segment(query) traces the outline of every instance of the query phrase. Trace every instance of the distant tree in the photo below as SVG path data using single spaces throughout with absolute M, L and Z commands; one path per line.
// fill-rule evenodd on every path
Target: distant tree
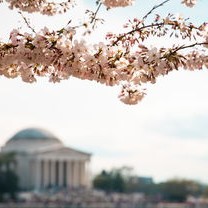
M 152 178 L 146 177 L 131 176 L 128 180 L 127 185 L 127 191 L 130 192 L 140 192 L 145 194 L 149 196 L 150 195 L 152 195 L 156 193 L 157 191 L 157 185 L 153 182 Z
M 183 179 L 172 179 L 165 182 L 159 183 L 154 183 L 151 177 L 140 177 L 132 174 L 132 171 L 128 172 L 130 170 L 123 167 L 121 168 L 112 169 L 112 170 L 108 172 L 104 170 L 94 178 L 93 182 L 94 188 L 102 190 L 108 192 L 113 192 L 132 193 L 137 192 L 144 193 L 149 200 L 153 201 L 157 201 L 161 199 L 170 202 L 184 202 L 189 195 L 196 196 L 196 197 L 204 195 L 204 196 L 208 196 L 208 187 L 196 181 Z
M 186 199 L 188 195 L 200 196 L 198 195 L 202 194 L 201 189 L 202 186 L 197 182 L 191 180 L 179 179 L 173 179 L 166 182 L 159 184 L 159 190 L 161 193 L 164 199 L 164 200 L 169 201 L 180 202 L 184 202 Z
M 93 183 L 94 188 L 106 191 L 107 192 L 124 192 L 126 191 L 125 186 L 125 181 L 124 177 L 121 172 L 120 169 L 114 169 L 108 172 L 104 170 L 94 178 Z
M 132 174 L 132 168 L 126 167 L 122 167 L 120 168 L 115 168 L 108 172 L 104 170 L 94 178 L 93 182 L 94 188 L 102 190 L 109 192 L 123 192 L 127 193 L 138 192 L 142 192 L 148 194 L 152 193 L 154 189 L 154 185 L 153 181 L 149 182 L 148 178 L 144 178 L 136 176 Z
M 208 186 L 206 185 L 207 186 L 204 185 L 202 189 L 202 196 L 206 198 L 208 198 Z
M 14 169 L 15 161 L 15 154 L 13 153 L 1 153 L 0 156 L 0 201 L 4 200 L 3 199 L 4 194 L 9 194 L 11 199 L 15 199 L 16 197 L 16 193 L 18 190 L 18 178 L 16 174 L 13 169 Z
M 112 189 L 113 191 L 118 192 L 124 192 L 126 191 L 125 186 L 125 181 L 123 175 L 119 172 L 115 172 L 117 173 L 112 174 L 114 173 L 111 173 Z
M 110 175 L 107 171 L 104 170 L 94 178 L 93 183 L 94 188 L 106 191 L 108 192 L 109 191 L 112 189 L 112 184 L 110 183 L 112 183 Z

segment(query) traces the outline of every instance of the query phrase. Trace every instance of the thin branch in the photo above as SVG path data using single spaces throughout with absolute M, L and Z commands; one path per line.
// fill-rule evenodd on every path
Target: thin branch
M 116 38 L 116 40 L 111 44 L 114 46 L 125 37 L 129 35 L 131 35 L 135 33 L 135 32 L 139 32 L 143 30 L 143 29 L 163 26 L 174 26 L 175 24 L 175 22 L 173 21 L 171 21 L 167 23 L 163 22 L 155 23 L 147 25 L 143 25 L 142 27 L 137 27 L 131 30 L 130 31 L 123 34 L 122 34 Z M 192 25 L 191 24 L 192 29 L 194 29 L 198 30 L 199 28 Z
M 26 18 L 22 13 L 23 12 L 19 11 L 18 12 L 21 16 L 29 29 L 31 29 L 32 32 L 36 34 L 36 33 L 35 29 L 31 26 L 29 22 Z
M 92 29 L 94 29 L 95 28 L 96 20 L 97 20 L 96 17 L 102 5 L 102 3 L 99 3 L 97 8 L 94 14 L 93 14 L 93 16 L 91 20 L 90 24 L 92 24 L 93 23 Z M 94 22 L 94 23 L 93 23 Z
M 117 38 L 113 43 L 112 45 L 114 46 L 118 44 L 117 43 L 121 40 L 126 36 L 134 33 L 135 32 L 141 31 L 142 30 L 146 28 L 153 27 L 158 27 L 164 25 L 164 22 L 160 22 L 162 23 L 157 23 L 143 26 L 138 28 L 136 28 L 126 33 L 125 33 L 122 35 L 118 37 Z
M 208 45 L 208 42 L 201 42 L 197 43 L 198 42 L 188 45 L 183 45 L 174 49 L 175 50 L 171 50 L 168 54 L 163 55 L 165 56 L 160 57 L 160 59 L 167 58 L 168 56 L 175 55 L 178 51 L 183 50 L 188 48 L 192 48 L 196 46 L 207 45 Z
M 194 46 L 208 45 L 208 42 L 203 42 L 197 43 L 198 42 L 188 45 L 184 45 L 178 48 L 176 48 L 176 49 L 172 51 L 172 53 L 176 53 L 177 51 L 189 48 L 196 47 Z
M 76 29 L 80 28 L 82 27 L 87 28 L 89 24 L 92 25 L 91 28 L 94 29 L 97 21 L 99 21 L 97 20 L 103 21 L 103 19 L 96 18 L 99 11 L 102 5 L 102 3 L 99 3 L 97 7 L 95 13 L 94 11 L 86 10 L 85 14 L 86 13 L 87 15 L 87 12 L 89 16 L 89 20 L 88 22 L 84 22 L 78 25 L 72 26 L 71 27 L 71 28 Z M 65 27 L 64 27 L 59 31 L 61 31 L 69 25 L 72 21 L 73 20 L 69 20 Z
M 96 11 L 95 11 L 90 23 L 93 23 L 94 19 L 95 20 L 99 10 L 102 4 L 103 3 L 99 3 L 98 7 L 97 7 Z
M 154 6 L 142 19 L 143 19 L 143 22 L 153 11 L 162 6 L 166 3 L 170 1 L 171 0 L 167 0 L 163 1 L 163 2 L 159 4 Z

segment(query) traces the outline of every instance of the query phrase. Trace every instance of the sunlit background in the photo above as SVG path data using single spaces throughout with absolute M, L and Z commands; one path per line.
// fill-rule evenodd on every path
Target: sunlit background
M 144 100 L 136 106 L 130 106 L 122 104 L 117 97 L 120 89 L 103 86 L 94 82 L 80 80 L 73 78 L 57 84 L 49 83 L 47 79 L 40 79 L 34 84 L 23 83 L 19 78 L 13 80 L 0 77 L 0 146 L 4 144 L 11 136 L 21 129 L 29 127 L 38 127 L 49 130 L 56 135 L 68 146 L 83 150 L 93 154 L 91 167 L 94 174 L 103 169 L 108 169 L 125 165 L 133 167 L 137 174 L 143 176 L 152 176 L 156 182 L 175 177 L 180 177 L 208 182 L 208 95 L 208 73 L 205 69 L 202 71 L 179 71 L 171 73 L 166 77 L 159 78 L 156 84 L 147 88 L 147 94 Z M 105 24 L 98 27 L 93 38 L 87 38 L 88 41 L 103 41 L 107 31 L 119 31 L 123 24 L 130 18 L 141 17 L 159 1 L 147 1 L 137 0 L 135 6 L 125 9 L 118 9 L 107 11 L 103 7 L 98 16 L 105 19 Z M 87 8 L 96 9 L 94 1 L 90 0 L 82 0 L 74 10 L 62 16 L 46 17 L 39 15 L 26 15 L 36 30 L 45 26 L 56 29 L 63 27 L 71 19 L 83 20 L 82 13 Z M 207 20 L 208 0 L 200 0 L 194 9 L 187 8 L 180 4 L 180 0 L 174 0 L 157 11 L 164 15 L 170 12 L 182 14 L 197 24 Z M 9 39 L 9 33 L 13 28 L 26 27 L 22 18 L 16 11 L 11 11 L 4 5 L 0 5 L 1 16 L 0 21 L 1 29 L 0 36 L 4 41 Z M 160 44 L 172 43 L 176 40 L 167 39 L 158 43 Z M 152 40 L 151 45 L 157 44 Z

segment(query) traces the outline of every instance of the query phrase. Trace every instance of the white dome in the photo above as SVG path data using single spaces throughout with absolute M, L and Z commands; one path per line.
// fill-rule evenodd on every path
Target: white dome
M 63 146 L 62 142 L 56 137 L 51 133 L 45 130 L 36 128 L 28 128 L 18 132 L 6 142 L 5 146 L 2 149 L 2 151 L 7 152 L 15 151 L 16 152 L 34 152 L 40 150 L 42 150 L 55 147 L 58 146 Z

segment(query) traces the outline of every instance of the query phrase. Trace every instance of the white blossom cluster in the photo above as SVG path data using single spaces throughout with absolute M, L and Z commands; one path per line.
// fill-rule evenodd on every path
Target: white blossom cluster
M 197 0 L 182 0 L 182 4 L 184 4 L 188 7 L 192 7 L 196 5 L 195 4 L 197 3 Z
M 71 76 L 81 79 L 86 79 L 95 81 L 109 86 L 122 85 L 122 90 L 119 97 L 121 101 L 127 104 L 136 104 L 144 97 L 145 93 L 136 86 L 141 86 L 146 83 L 155 83 L 158 76 L 165 75 L 171 71 L 182 67 L 189 70 L 201 69 L 208 66 L 208 56 L 200 51 L 193 50 L 185 54 L 169 49 L 148 48 L 143 45 L 138 45 L 138 50 L 134 51 L 127 51 L 124 46 L 107 46 L 103 43 L 91 46 L 84 41 L 72 40 L 75 34 L 75 30 L 71 28 L 63 30 L 62 32 L 51 32 L 46 28 L 33 36 L 27 33 L 22 34 L 17 30 L 12 30 L 10 37 L 10 42 L 6 43 L 0 43 L 0 74 L 10 78 L 21 77 L 23 81 L 31 83 L 36 81 L 37 76 L 47 76 L 51 82 L 59 82 L 60 80 L 67 79 Z
M 11 9 L 16 8 L 22 11 L 27 11 L 25 12 L 31 13 L 38 12 L 44 15 L 50 15 L 48 16 L 54 15 L 58 13 L 63 13 L 65 12 L 75 4 L 75 0 L 68 0 L 60 3 L 56 3 L 52 1 L 44 0 L 4 0 L 5 2 L 9 3 L 9 8 Z M 2 3 L 3 1 L 3 0 L 1 1 Z
M 102 1 L 105 6 L 109 8 L 118 7 L 124 7 L 129 6 L 133 4 L 135 0 L 104 0 Z
M 25 12 L 31 13 L 38 12 L 45 15 L 54 15 L 58 13 L 62 13 L 66 12 L 69 8 L 73 7 L 77 1 L 75 0 L 67 0 L 60 3 L 56 3 L 55 1 L 41 0 L 0 0 L 0 3 L 4 2 L 4 1 L 8 3 L 10 9 L 16 8 L 22 11 L 27 11 Z M 136 0 L 101 0 L 101 1 L 107 8 L 120 7 L 124 7 L 132 5 L 135 1 Z M 181 3 L 184 4 L 189 7 L 193 7 L 197 2 L 197 0 L 182 0 Z
M 13 30 L 10 34 L 10 39 L 8 43 L 0 42 L 0 74 L 9 78 L 21 77 L 24 82 L 34 83 L 39 76 L 48 77 L 50 82 L 59 82 L 72 76 L 81 79 L 91 80 L 109 86 L 120 85 L 122 89 L 119 98 L 124 104 L 136 104 L 143 99 L 145 95 L 144 84 L 149 83 L 154 84 L 159 76 L 163 76 L 174 70 L 182 68 L 186 70 L 200 70 L 204 67 L 208 68 L 208 55 L 207 51 L 208 45 L 208 24 L 204 23 L 198 27 L 190 23 L 180 16 L 175 16 L 171 14 L 164 18 L 157 14 L 155 18 L 150 24 L 145 24 L 143 20 L 135 18 L 123 26 L 129 31 L 121 34 L 114 34 L 110 33 L 106 35 L 107 44 L 101 43 L 93 45 L 88 44 L 83 40 L 75 40 L 76 31 L 75 27 L 64 28 L 58 31 L 50 31 L 47 27 L 37 33 L 32 34 L 26 33 L 22 33 L 18 30 Z M 66 9 L 75 1 L 69 0 L 65 3 L 58 4 L 47 2 L 47 0 L 4 0 L 10 3 L 11 8 L 16 7 L 23 11 L 32 12 L 40 12 L 43 14 L 52 15 L 58 12 L 59 6 Z M 174 45 L 168 48 L 147 47 L 144 41 L 150 38 L 166 36 L 171 33 L 170 37 L 180 38 L 189 41 L 190 45 Z M 108 8 L 131 5 L 135 0 L 103 0 L 103 4 Z M 192 7 L 196 2 L 196 0 L 183 0 L 182 2 L 187 6 Z
M 8 3 L 10 9 L 16 8 L 22 11 L 27 11 L 25 12 L 31 13 L 38 12 L 44 15 L 54 15 L 58 13 L 63 13 L 67 11 L 70 8 L 75 5 L 76 1 L 77 0 L 67 0 L 63 2 L 59 3 L 54 2 L 56 1 L 40 0 L 0 0 L 0 3 L 4 2 L 4 1 Z M 132 5 L 135 0 L 102 0 L 102 2 L 105 6 L 109 8 L 116 7 L 124 7 Z

